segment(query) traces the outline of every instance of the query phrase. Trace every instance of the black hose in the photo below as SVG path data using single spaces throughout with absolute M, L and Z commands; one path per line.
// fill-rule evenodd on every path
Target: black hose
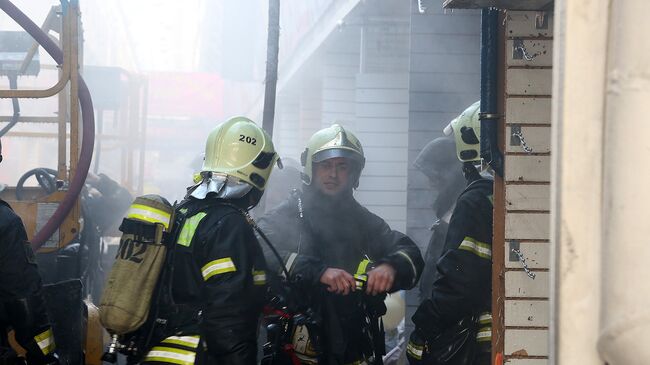
M 10 120 L 9 124 L 0 130 L 0 137 L 4 136 L 13 126 L 17 124 L 20 116 L 20 107 L 19 103 L 18 98 L 12 98 L 13 115 Z M 9 85 L 11 90 L 17 90 L 17 73 L 12 72 L 7 75 L 9 79 Z
M 287 280 L 291 280 L 290 279 L 289 273 L 280 255 L 274 246 L 267 237 L 255 223 L 253 221 L 253 224 L 251 224 L 255 230 L 265 242 L 271 250 L 278 261 Z

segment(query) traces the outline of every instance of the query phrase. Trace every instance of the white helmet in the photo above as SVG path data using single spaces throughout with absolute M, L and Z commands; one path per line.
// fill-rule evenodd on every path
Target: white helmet
M 466 109 L 457 117 L 450 122 L 443 130 L 444 134 L 448 136 L 453 133 L 457 151 L 457 156 L 461 162 L 465 162 L 480 161 L 480 122 L 479 118 L 480 102 L 479 100 Z
M 201 171 L 218 173 L 236 177 L 263 192 L 274 165 L 279 159 L 269 135 L 251 120 L 245 117 L 238 116 L 232 118 L 216 127 L 208 136 L 205 149 L 205 157 Z

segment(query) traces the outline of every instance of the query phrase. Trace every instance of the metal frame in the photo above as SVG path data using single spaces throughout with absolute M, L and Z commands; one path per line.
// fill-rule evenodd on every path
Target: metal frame
M 58 139 L 58 180 L 67 181 L 74 175 L 79 158 L 80 119 L 78 89 L 80 54 L 79 35 L 80 15 L 78 3 L 73 1 L 63 6 L 52 6 L 41 28 L 44 32 L 48 33 L 53 30 L 59 34 L 59 40 L 54 39 L 63 50 L 63 65 L 55 67 L 59 70 L 59 80 L 55 85 L 47 89 L 37 90 L 0 90 L 0 98 L 44 98 L 53 96 L 58 94 L 58 103 L 59 115 L 55 117 L 20 117 L 20 122 L 45 123 L 58 123 L 58 133 L 9 132 L 7 136 L 38 137 L 54 137 Z M 35 218 L 39 203 L 57 203 L 63 200 L 64 192 L 58 192 L 47 197 L 38 197 L 31 200 L 21 201 L 14 201 L 8 199 L 26 222 L 26 226 L 36 228 Z M 59 241 L 57 247 L 45 247 L 39 251 L 47 252 L 64 246 L 70 242 L 79 229 L 79 221 L 81 214 L 78 200 L 76 206 L 69 214 L 59 229 Z M 21 70 L 25 69 L 35 54 L 38 48 L 38 44 L 35 40 L 21 66 Z M 70 140 L 70 152 L 69 161 L 67 154 L 68 136 Z M 7 116 L 1 116 L 0 120 L 6 120 Z M 11 193 L 13 189 L 9 189 L 6 193 Z M 70 126 L 68 135 L 68 122 Z

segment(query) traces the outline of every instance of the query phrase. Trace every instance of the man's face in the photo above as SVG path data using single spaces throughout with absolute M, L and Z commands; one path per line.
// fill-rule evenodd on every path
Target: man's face
M 335 196 L 351 188 L 350 180 L 350 176 L 352 172 L 352 165 L 348 159 L 341 157 L 336 157 L 313 164 L 314 182 L 318 189 L 323 193 L 330 196 Z

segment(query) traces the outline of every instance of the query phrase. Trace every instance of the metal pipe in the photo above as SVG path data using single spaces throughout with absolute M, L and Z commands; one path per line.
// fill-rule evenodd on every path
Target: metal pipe
M 0 130 L 0 137 L 4 136 L 18 121 L 20 116 L 20 107 L 19 102 L 17 98 L 12 98 L 12 102 L 13 114 L 9 123 L 9 124 Z M 15 90 L 17 89 L 17 81 L 18 75 L 14 72 L 8 74 L 10 89 Z
M 83 130 L 83 135 L 80 154 L 76 171 L 70 183 L 68 191 L 52 216 L 45 225 L 32 239 L 32 248 L 37 251 L 58 228 L 75 205 L 85 182 L 92 158 L 94 143 L 94 117 L 92 101 L 88 87 L 80 76 L 78 82 L 80 103 L 82 112 Z M 63 52 L 40 28 L 19 9 L 8 0 L 0 0 L 0 8 L 29 33 L 58 64 L 63 64 Z M 74 1 L 70 4 L 76 6 L 78 2 Z
M 481 156 L 494 170 L 499 176 L 503 176 L 503 158 L 498 148 L 498 144 L 497 140 L 498 130 L 497 122 L 499 118 L 497 111 L 497 85 L 498 79 L 497 72 L 499 44 L 498 41 L 498 10 L 493 8 L 484 8 L 481 13 L 481 98 L 480 109 L 481 131 Z
M 647 240 L 650 235 L 647 212 L 650 201 L 650 190 L 647 185 L 650 173 L 644 166 L 645 157 L 650 149 L 650 142 L 646 137 L 650 131 L 650 127 L 645 118 L 646 104 L 650 97 L 650 77 L 648 73 L 650 61 L 650 49 L 647 41 L 641 41 L 650 31 L 650 24 L 646 17 L 650 9 L 650 3 L 646 0 L 630 0 L 619 2 L 609 2 L 606 13 L 599 14 L 609 19 L 606 49 L 603 53 L 606 58 L 606 74 L 591 74 L 605 80 L 606 84 L 601 96 L 605 98 L 602 156 L 602 222 L 595 230 L 600 230 L 602 239 L 600 276 L 591 281 L 601 285 L 600 330 L 598 341 L 598 350 L 604 363 L 611 365 L 643 365 L 649 363 L 650 353 L 647 338 L 650 327 L 650 289 L 648 257 L 650 253 L 650 247 Z M 584 64 L 589 55 L 579 55 L 578 61 Z M 597 128 L 588 124 L 582 128 Z M 596 106 L 581 104 L 592 109 Z
M 266 76 L 263 113 L 263 121 L 262 125 L 264 130 L 271 136 L 273 135 L 274 118 L 278 72 L 279 36 L 280 0 L 269 0 L 268 25 L 267 53 Z

